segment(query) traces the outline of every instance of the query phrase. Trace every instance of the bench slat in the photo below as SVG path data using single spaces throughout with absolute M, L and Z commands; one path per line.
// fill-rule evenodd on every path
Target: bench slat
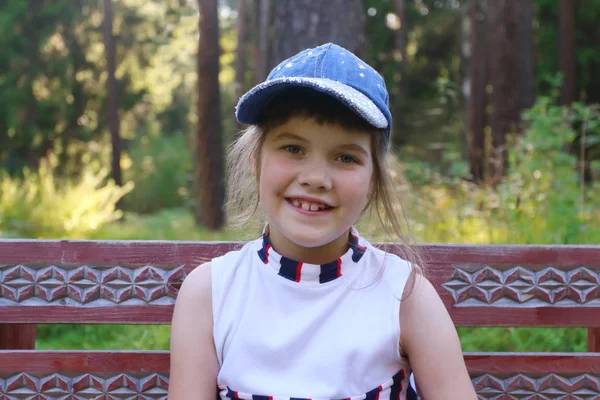
M 138 306 L 91 307 L 93 308 L 47 306 L 42 308 L 27 306 L 16 306 L 0 307 L 0 323 L 15 323 L 20 324 L 39 323 L 108 324 L 170 324 L 173 310 L 173 306 L 142 305 Z M 494 310 L 487 308 L 476 308 L 450 309 L 450 314 L 456 326 L 511 327 L 600 327 L 600 308 L 596 307 L 586 308 L 567 308 L 563 309 L 547 307 L 548 308 L 518 309 L 507 308 Z
M 170 324 L 174 306 L 145 305 L 131 306 L 120 305 L 109 307 L 86 307 L 46 306 L 42 307 L 22 306 L 16 306 L 0 307 L 0 323 L 33 324 L 42 323 L 61 324 L 65 323 L 78 324 L 119 324 L 134 325 L 138 324 L 161 325 Z
M 185 276 L 199 263 L 238 247 L 240 243 L 124 241 L 62 241 L 0 240 L 0 323 L 169 323 L 177 292 Z M 457 326 L 571 326 L 600 327 L 600 246 L 541 246 L 428 245 L 421 246 L 427 265 L 427 275 L 440 294 Z M 396 250 L 388 245 L 378 245 L 391 251 Z
M 27 389 L 52 398 L 93 392 L 97 396 L 124 393 L 130 396 L 152 394 L 151 398 L 166 398 L 168 383 L 169 353 L 164 351 L 141 352 L 119 351 L 96 351 L 92 352 L 70 351 L 0 351 L 0 395 L 10 396 Z M 465 360 L 480 399 L 495 398 L 503 394 L 517 398 L 524 398 L 536 394 L 556 398 L 566 395 L 579 395 L 583 398 L 594 398 L 600 395 L 600 354 L 586 353 L 568 354 L 562 353 L 465 353 Z

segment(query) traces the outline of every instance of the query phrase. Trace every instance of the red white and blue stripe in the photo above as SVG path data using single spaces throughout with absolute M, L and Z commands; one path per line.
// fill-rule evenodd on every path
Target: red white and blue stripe
M 258 254 L 262 262 L 278 269 L 278 274 L 287 279 L 294 282 L 317 282 L 322 284 L 333 281 L 343 275 L 343 269 L 350 263 L 357 264 L 366 252 L 366 247 L 360 244 L 360 239 L 356 233 L 352 232 L 349 236 L 349 250 L 343 255 L 335 260 L 325 264 L 317 265 L 305 263 L 282 256 L 275 252 L 265 232 L 262 237 L 262 247 L 259 249 Z

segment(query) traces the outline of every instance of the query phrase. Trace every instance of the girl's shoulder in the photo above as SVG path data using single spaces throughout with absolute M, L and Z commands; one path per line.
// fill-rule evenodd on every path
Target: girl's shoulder
M 260 239 L 256 239 L 246 243 L 235 249 L 213 258 L 210 263 L 214 269 L 215 267 L 224 268 L 231 268 L 238 264 L 234 261 L 242 261 L 248 258 L 256 255 L 255 253 L 261 248 Z
M 367 255 L 366 261 L 367 263 L 390 267 L 394 272 L 404 274 L 410 274 L 415 267 L 411 262 L 395 253 L 378 248 L 369 242 L 365 241 L 364 245 L 367 251 L 365 251 L 365 255 Z
M 257 239 L 244 244 L 240 247 L 212 259 L 210 263 L 212 272 L 213 290 L 215 284 L 223 284 L 231 281 L 242 268 L 252 262 L 253 258 L 258 258 L 257 253 L 261 247 L 261 239 Z

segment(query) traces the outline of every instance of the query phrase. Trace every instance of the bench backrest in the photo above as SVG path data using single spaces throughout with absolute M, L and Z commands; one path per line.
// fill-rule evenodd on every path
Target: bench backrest
M 27 335 L 37 323 L 78 323 L 169 324 L 177 292 L 185 276 L 198 264 L 240 246 L 240 243 L 65 241 L 0 240 L 0 348 L 30 348 Z M 428 276 L 440 294 L 457 326 L 509 326 L 590 327 L 589 351 L 600 351 L 600 246 L 501 246 L 431 245 L 421 247 L 428 266 Z M 52 398 L 72 394 L 86 398 L 103 395 L 126 398 L 137 395 L 164 399 L 168 383 L 168 352 L 88 352 L 0 350 L 0 397 L 17 398 L 26 393 L 35 393 Z M 588 353 L 559 354 L 531 353 L 466 353 L 465 358 L 475 386 L 481 398 L 521 398 L 527 394 L 552 397 L 559 394 L 577 396 L 600 396 L 600 355 Z

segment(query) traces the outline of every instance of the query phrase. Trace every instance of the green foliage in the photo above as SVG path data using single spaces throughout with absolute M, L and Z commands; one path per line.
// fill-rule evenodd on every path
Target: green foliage
M 570 107 L 563 107 L 552 104 L 550 99 L 541 97 L 533 107 L 524 114 L 528 127 L 523 137 L 517 139 L 515 145 L 509 149 L 509 176 L 497 189 L 498 210 L 501 218 L 510 226 L 512 240 L 517 243 L 552 243 L 559 244 L 600 243 L 600 227 L 597 214 L 598 187 L 586 187 L 583 181 L 583 175 L 577 172 L 581 169 L 577 157 L 569 151 L 577 134 L 573 124 L 584 119 L 592 126 L 600 122 L 600 114 L 593 111 L 594 107 L 587 107 L 581 104 L 575 104 Z M 532 224 L 536 227 L 535 231 L 530 229 L 524 230 L 520 228 Z
M 75 4 L 69 0 L 58 0 L 42 6 L 26 1 L 0 4 L 0 47 L 4 50 L 0 56 L 0 161 L 11 174 L 17 174 L 25 166 L 35 167 L 39 159 L 52 150 L 59 156 L 59 167 L 82 155 L 72 151 L 74 144 L 91 141 L 102 142 L 107 133 L 105 74 L 106 62 L 101 27 L 103 16 L 101 2 L 86 0 L 79 1 Z M 195 55 L 197 47 L 197 3 L 177 0 L 113 0 L 114 26 L 117 54 L 117 75 L 122 137 L 127 140 L 133 138 L 137 132 L 158 121 L 163 132 L 189 131 L 190 122 L 190 108 L 195 88 Z
M 545 328 L 457 328 L 461 342 L 461 346 L 464 351 L 515 352 L 587 352 L 587 330 L 583 328 L 555 328 L 551 329 Z
M 145 325 L 126 326 L 122 325 L 83 325 L 63 324 L 61 325 L 37 325 L 37 332 L 36 349 L 43 350 L 50 349 L 73 350 L 145 350 L 149 349 L 156 350 L 169 350 L 169 326 Z
M 124 198 L 123 205 L 126 209 L 135 211 L 139 213 L 153 213 L 161 209 L 181 207 L 190 201 L 189 178 L 192 168 L 192 152 L 184 134 L 165 136 L 155 134 L 149 134 L 142 137 L 134 143 L 129 152 L 130 159 L 127 163 L 129 168 L 124 171 L 125 180 L 135 182 L 135 188 Z
M 170 326 L 144 325 L 66 325 L 38 325 L 36 348 L 42 350 L 53 349 L 74 350 L 169 350 Z M 458 331 L 463 351 L 496 351 L 533 352 L 584 352 L 587 348 L 587 329 L 559 328 L 554 329 L 534 328 L 459 328 Z
M 190 240 L 199 241 L 212 240 L 216 241 L 227 240 L 240 240 L 244 232 L 218 231 L 210 231 L 202 227 L 196 226 L 193 216 L 189 210 L 180 208 L 163 210 L 151 215 L 140 215 L 133 213 L 125 213 L 121 220 L 112 224 L 108 224 L 92 234 L 90 238 L 97 240 L 182 240 L 186 241 Z
M 525 113 L 525 131 L 520 135 L 512 138 L 509 148 L 509 170 L 505 180 L 495 188 L 475 185 L 465 179 L 466 166 L 462 156 L 447 145 L 441 153 L 444 157 L 443 162 L 435 167 L 422 162 L 411 162 L 406 165 L 406 175 L 416 187 L 414 195 L 406 194 L 410 206 L 409 215 L 413 221 L 413 227 L 419 240 L 429 242 L 478 243 L 555 244 L 600 244 L 600 209 L 597 204 L 600 193 L 600 181 L 587 182 L 581 166 L 586 164 L 579 161 L 579 146 L 589 150 L 595 145 L 586 140 L 597 137 L 590 134 L 600 123 L 600 115 L 597 105 L 585 106 L 576 102 L 571 107 L 554 105 L 548 98 L 540 97 L 532 109 Z M 585 133 L 586 141 L 581 140 L 573 149 L 572 143 L 577 136 L 583 138 Z M 591 175 L 597 174 L 595 164 L 590 164 Z
M 0 173 L 0 232 L 3 236 L 35 238 L 83 238 L 107 223 L 118 219 L 122 214 L 116 207 L 117 202 L 132 189 L 133 183 L 118 188 L 112 181 L 106 179 L 107 171 L 94 172 L 90 169 L 84 168 L 79 177 L 67 179 L 56 178 L 54 174 L 55 166 L 47 160 L 41 163 L 37 171 L 31 171 L 26 168 L 23 172 L 23 178 L 12 178 L 4 172 Z
M 600 42 L 600 31 L 597 26 L 598 17 L 600 13 L 600 2 L 592 0 L 581 0 L 571 2 L 575 12 L 575 43 L 574 52 L 577 65 L 575 74 L 578 100 L 594 103 L 600 102 L 600 77 L 596 72 L 600 67 L 600 54 L 598 50 Z M 552 82 L 553 78 L 559 70 L 560 61 L 556 54 L 559 41 L 558 19 L 559 15 L 559 2 L 555 0 L 534 0 L 536 11 L 536 17 L 534 23 L 534 35 L 536 39 L 536 80 L 541 93 L 548 94 L 556 87 Z

